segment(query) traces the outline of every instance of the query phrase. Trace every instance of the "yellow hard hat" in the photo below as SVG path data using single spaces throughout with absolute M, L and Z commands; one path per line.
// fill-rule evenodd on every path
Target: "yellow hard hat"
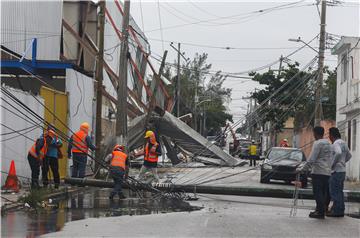
M 147 131 L 146 131 L 144 139 L 145 138 L 149 138 L 153 136 L 154 136 L 154 132 L 149 130 Z

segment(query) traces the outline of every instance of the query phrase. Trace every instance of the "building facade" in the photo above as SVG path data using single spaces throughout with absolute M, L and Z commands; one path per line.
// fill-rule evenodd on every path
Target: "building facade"
M 360 37 L 342 37 L 342 39 L 336 44 L 332 50 L 332 54 L 338 56 L 337 79 L 337 99 L 336 108 L 337 112 L 336 117 L 336 123 L 342 135 L 343 139 L 347 142 L 352 154 L 352 159 L 347 164 L 347 177 L 351 180 L 359 181 L 360 177 L 360 131 L 359 127 L 360 119 L 360 46 Z

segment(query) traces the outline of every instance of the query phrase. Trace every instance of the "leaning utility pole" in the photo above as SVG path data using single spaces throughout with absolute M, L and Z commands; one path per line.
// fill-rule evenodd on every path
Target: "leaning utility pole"
M 326 34 L 325 28 L 326 24 L 326 0 L 322 0 L 321 15 L 320 36 L 319 52 L 318 71 L 318 78 L 316 87 L 315 102 L 315 121 L 314 125 L 316 126 L 320 126 L 322 115 L 321 94 L 322 94 L 323 74 L 324 60 L 325 44 L 326 38 L 325 40 Z
M 100 10 L 98 15 L 99 19 L 98 49 L 99 49 L 97 57 L 96 72 L 97 87 L 96 96 L 96 131 L 95 135 L 96 141 L 96 146 L 99 148 L 96 151 L 96 158 L 99 159 L 101 158 L 101 152 L 100 148 L 102 139 L 102 122 L 101 124 L 102 116 L 102 100 L 103 78 L 103 67 L 104 45 L 104 36 L 105 14 L 105 0 L 101 0 L 99 3 Z M 95 162 L 95 172 L 99 168 L 99 164 Z
M 126 0 L 124 2 L 124 10 L 122 26 L 122 37 L 120 57 L 119 68 L 119 77 L 117 93 L 118 100 L 117 104 L 116 123 L 116 137 L 117 143 L 121 144 L 126 145 L 127 141 L 126 142 L 127 136 L 127 75 L 128 53 L 128 39 L 129 35 L 128 30 L 129 23 L 130 1 Z
M 177 117 L 181 116 L 180 115 L 180 84 L 181 86 L 180 79 L 180 54 L 181 56 L 180 47 L 180 43 L 178 43 L 178 48 L 177 53 L 178 51 L 178 56 L 177 73 L 177 85 L 176 96 L 177 102 L 176 100 L 177 106 Z

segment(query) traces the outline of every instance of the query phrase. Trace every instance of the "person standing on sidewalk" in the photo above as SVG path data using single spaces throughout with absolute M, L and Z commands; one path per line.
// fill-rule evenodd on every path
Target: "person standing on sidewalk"
M 345 206 L 344 201 L 344 196 L 343 191 L 346 172 L 346 163 L 350 160 L 352 156 L 350 152 L 346 142 L 341 139 L 341 135 L 337 127 L 333 127 L 329 129 L 329 137 L 333 145 L 333 154 L 332 173 L 329 182 L 329 188 L 331 200 L 333 201 L 333 206 L 330 213 L 326 216 L 333 217 L 344 217 Z
M 87 161 L 88 152 L 89 148 L 92 150 L 96 150 L 96 148 L 92 143 L 90 136 L 88 135 L 90 127 L 88 123 L 86 122 L 85 122 L 80 125 L 80 129 L 72 135 L 69 141 L 68 152 L 68 159 L 72 158 L 73 160 L 72 178 L 84 178 L 85 176 L 85 172 Z
M 109 199 L 113 199 L 115 195 L 118 195 L 120 199 L 122 199 L 126 198 L 122 191 L 122 185 L 124 178 L 127 179 L 129 170 L 129 161 L 128 156 L 125 152 L 125 146 L 117 144 L 118 145 L 115 145 L 113 150 L 111 154 L 108 155 L 105 159 L 106 162 L 110 163 L 110 173 L 114 181 L 114 186 L 113 190 L 110 194 Z
M 58 160 L 60 156 L 59 150 L 62 145 L 62 141 L 61 140 L 56 134 L 53 130 L 49 129 L 46 134 L 45 137 L 46 143 L 48 146 L 46 154 L 43 163 L 42 171 L 42 175 L 43 183 L 44 187 L 47 187 L 49 183 L 48 175 L 49 169 L 50 167 L 53 174 L 55 188 L 59 188 L 60 182 L 59 167 Z
M 326 207 L 326 200 L 328 196 L 329 180 L 331 173 L 332 157 L 332 150 L 331 145 L 327 139 L 323 139 L 324 133 L 324 128 L 318 126 L 313 129 L 313 133 L 315 138 L 310 156 L 308 160 L 303 167 L 297 169 L 297 172 L 305 171 L 312 167 L 311 173 L 313 188 L 313 192 L 316 203 L 316 210 L 308 215 L 311 218 L 315 218 L 324 219 L 325 215 Z

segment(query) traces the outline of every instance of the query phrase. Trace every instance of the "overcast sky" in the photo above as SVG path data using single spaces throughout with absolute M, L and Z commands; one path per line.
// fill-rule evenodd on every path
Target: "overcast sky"
M 289 42 L 288 39 L 300 37 L 305 41 L 309 41 L 319 33 L 320 25 L 320 20 L 318 11 L 314 1 L 225 1 L 146 1 L 131 1 L 131 14 L 149 39 L 153 56 L 162 55 L 163 49 L 168 50 L 169 52 L 167 61 L 172 62 L 176 59 L 176 53 L 170 46 L 170 41 L 181 42 L 186 56 L 192 58 L 195 53 L 201 53 L 205 52 L 209 54 L 208 62 L 213 64 L 212 70 L 221 70 L 225 72 L 240 72 L 259 67 L 275 61 L 282 55 L 286 55 L 303 45 L 296 42 Z M 359 0 L 347 1 L 337 6 L 327 7 L 327 22 L 326 31 L 335 35 L 359 36 Z M 233 89 L 232 100 L 229 106 L 230 111 L 234 116 L 235 121 L 241 118 L 246 111 L 246 103 L 242 98 L 259 86 L 255 83 L 247 80 L 230 78 L 226 81 L 225 86 Z M 312 59 L 316 53 L 309 48 L 305 48 L 289 58 L 293 61 L 297 61 L 304 65 Z M 331 55 L 327 49 L 325 64 L 335 68 L 337 58 Z M 310 44 L 318 49 L 318 38 Z M 273 9 L 260 12 L 259 11 L 269 8 Z M 284 4 L 300 2 L 292 5 Z M 279 68 L 278 63 L 273 68 Z M 230 46 L 230 49 L 223 49 Z

